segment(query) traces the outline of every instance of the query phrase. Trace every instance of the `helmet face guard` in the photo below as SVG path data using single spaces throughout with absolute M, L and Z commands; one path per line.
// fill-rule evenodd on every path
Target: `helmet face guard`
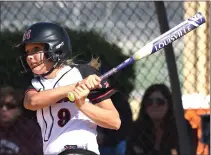
M 20 71 L 22 75 L 23 74 L 29 72 L 31 72 L 31 70 L 29 66 L 26 61 L 26 56 L 25 55 L 17 57 L 16 62 L 21 66 L 22 70 Z
M 27 59 L 27 54 L 25 53 L 21 56 L 17 57 L 16 62 L 22 67 L 21 74 L 22 74 L 26 73 L 31 72 L 31 68 L 29 66 L 26 59 Z M 49 52 L 45 50 L 44 51 L 40 51 L 37 53 L 44 53 L 45 57 L 46 57 L 47 61 L 51 59 L 51 57 L 48 57 L 48 54 Z M 41 61 L 40 62 L 36 67 L 40 65 L 44 62 L 41 57 L 40 59 Z
M 26 58 L 25 45 L 29 43 L 42 43 L 46 44 L 45 51 L 45 55 L 48 60 L 55 62 L 55 64 L 51 70 L 51 72 L 52 72 L 55 67 L 59 64 L 63 63 L 71 57 L 71 55 L 72 51 L 69 37 L 66 31 L 61 27 L 53 23 L 42 22 L 34 24 L 33 25 L 29 27 L 25 33 L 24 32 L 22 43 L 14 47 L 23 53 L 22 56 L 18 57 L 17 59 L 19 63 L 23 68 L 22 74 L 23 73 L 25 73 L 31 71 L 31 70 L 26 61 Z

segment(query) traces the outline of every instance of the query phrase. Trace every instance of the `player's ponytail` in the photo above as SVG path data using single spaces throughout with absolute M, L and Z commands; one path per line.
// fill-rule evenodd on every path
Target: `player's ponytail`
M 101 61 L 99 57 L 93 58 L 92 56 L 92 58 L 88 64 L 89 65 L 98 70 L 100 69 L 101 65 Z M 67 60 L 62 64 L 66 65 L 71 66 L 75 64 L 74 61 L 74 60 L 76 57 L 76 56 L 72 58 Z
M 98 70 L 100 69 L 101 65 L 101 61 L 99 57 L 95 58 L 92 58 L 90 62 L 89 61 L 89 65 L 93 67 Z

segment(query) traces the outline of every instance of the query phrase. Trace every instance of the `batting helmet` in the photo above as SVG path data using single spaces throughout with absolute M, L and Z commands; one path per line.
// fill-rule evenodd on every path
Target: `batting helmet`
M 53 23 L 47 22 L 39 22 L 30 26 L 26 31 L 23 36 L 23 38 L 22 43 L 19 44 L 14 47 L 18 48 L 25 53 L 25 44 L 30 43 L 43 43 L 46 45 L 45 54 L 47 58 L 48 59 L 56 63 L 56 64 L 60 64 L 64 62 L 71 57 L 72 51 L 70 41 L 70 39 L 65 29 L 58 25 Z M 27 64 L 25 63 L 24 62 L 26 57 L 22 58 L 18 60 L 22 60 L 21 64 Z M 23 66 L 26 73 L 26 66 Z

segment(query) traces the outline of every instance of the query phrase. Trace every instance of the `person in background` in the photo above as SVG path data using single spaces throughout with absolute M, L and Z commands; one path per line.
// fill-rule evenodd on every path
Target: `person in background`
M 169 89 L 166 85 L 162 84 L 152 84 L 145 92 L 141 104 L 141 109 L 137 120 L 134 125 L 133 130 L 129 139 L 127 147 L 127 155 L 175 155 L 179 154 L 179 146 L 177 130 L 173 108 L 172 97 L 171 93 Z M 192 131 L 190 125 L 187 120 L 187 126 L 189 130 L 190 136 L 192 139 Z
M 23 116 L 23 96 L 21 92 L 17 90 L 10 86 L 4 86 L 0 88 L 0 154 L 3 155 L 41 155 L 43 154 L 42 145 L 42 139 L 40 129 L 38 125 L 33 121 Z

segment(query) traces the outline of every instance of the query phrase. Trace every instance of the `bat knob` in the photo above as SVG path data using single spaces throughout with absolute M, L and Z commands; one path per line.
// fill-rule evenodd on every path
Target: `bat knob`
M 70 101 L 73 102 L 75 101 L 75 97 L 73 93 L 72 92 L 68 92 L 67 96 Z

